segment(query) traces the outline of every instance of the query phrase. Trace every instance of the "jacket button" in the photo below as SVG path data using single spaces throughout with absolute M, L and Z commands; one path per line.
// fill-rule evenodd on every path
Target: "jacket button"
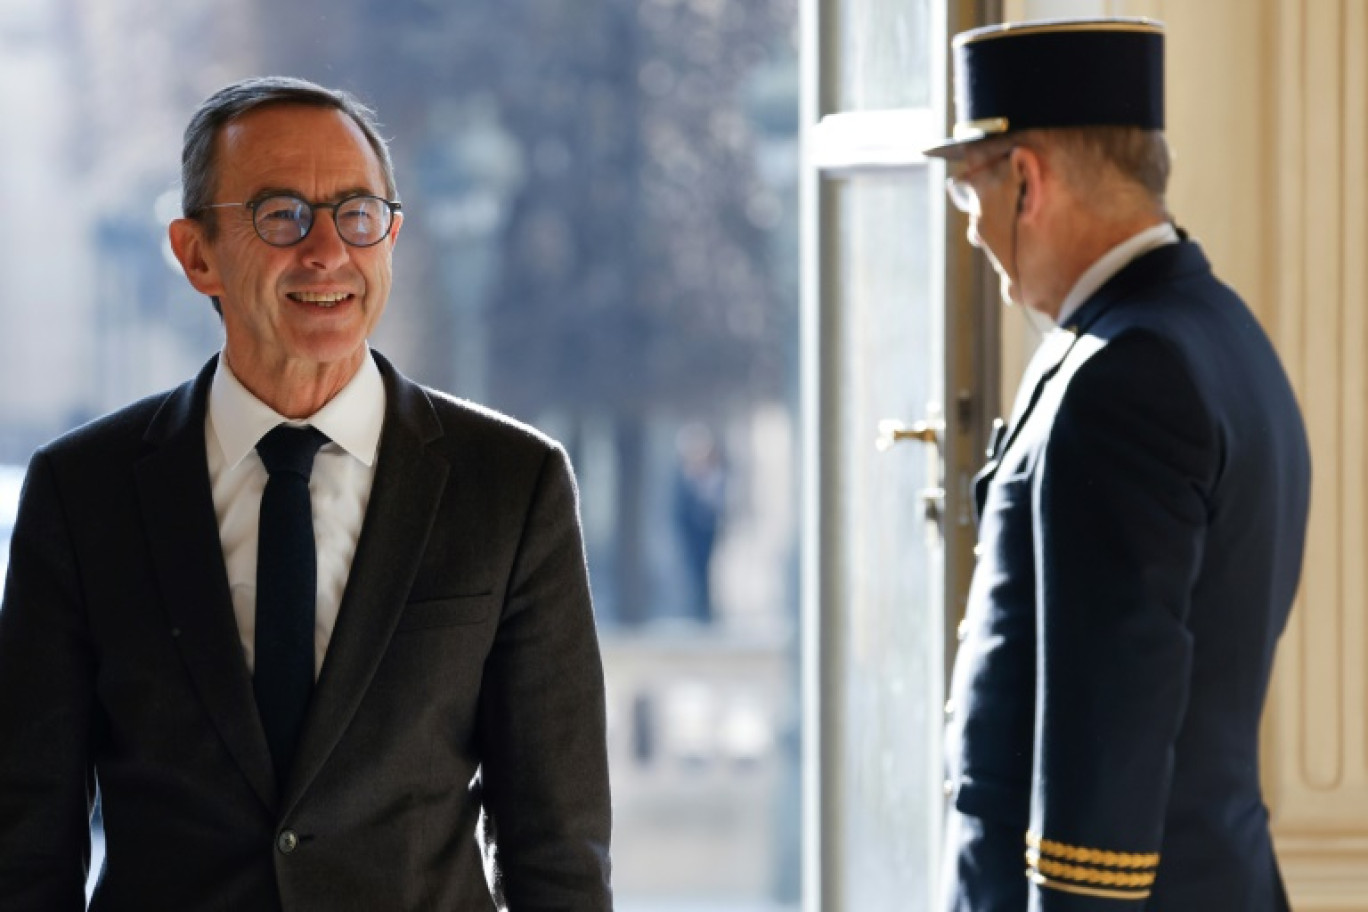
M 945 779 L 942 784 L 942 788 L 944 795 L 948 798 L 954 794 L 955 789 L 955 785 L 953 781 L 949 779 Z
M 279 834 L 277 841 L 277 847 L 280 852 L 287 855 L 292 853 L 298 847 L 299 841 L 297 834 L 293 830 L 286 829 Z
M 963 642 L 967 637 L 969 629 L 968 624 L 968 619 L 964 617 L 958 624 L 956 630 L 957 642 Z

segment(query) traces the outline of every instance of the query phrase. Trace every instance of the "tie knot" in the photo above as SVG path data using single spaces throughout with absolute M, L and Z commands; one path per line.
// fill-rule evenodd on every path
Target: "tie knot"
M 308 481 L 311 474 L 314 457 L 321 446 L 328 441 L 327 436 L 312 426 L 298 427 L 282 424 L 273 429 L 261 438 L 256 448 L 269 474 L 274 475 L 282 471 L 295 474 Z

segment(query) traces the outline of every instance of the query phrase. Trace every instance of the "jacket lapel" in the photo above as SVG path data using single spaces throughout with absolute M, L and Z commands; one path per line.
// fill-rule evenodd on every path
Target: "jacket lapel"
M 152 558 L 182 657 L 212 722 L 248 782 L 268 808 L 275 809 L 276 789 L 267 744 L 260 724 L 235 619 L 210 488 L 205 445 L 205 412 L 207 395 L 216 364 L 216 357 L 191 381 L 173 392 L 155 415 L 144 438 L 152 449 L 135 466 L 136 484 Z
M 981 518 L 989 484 L 997 472 L 1003 455 L 1015 440 L 1040 399 L 1047 383 L 1058 371 L 1078 337 L 1071 329 L 1057 329 L 1048 335 L 1037 350 L 1030 363 L 1015 401 L 1012 417 L 1004 433 L 998 436 L 988 455 L 988 462 L 974 477 L 976 515 Z
M 1012 419 L 989 453 L 989 460 L 974 479 L 976 511 L 981 518 L 989 484 L 997 472 L 1002 457 L 1016 439 L 1041 397 L 1047 384 L 1060 370 L 1077 340 L 1113 306 L 1162 275 L 1173 275 L 1209 268 L 1198 246 L 1185 240 L 1186 234 L 1179 233 L 1184 240 L 1155 249 L 1129 263 L 1107 282 L 1075 312 L 1066 325 L 1050 334 L 1032 359 L 1015 402 Z
M 396 372 L 383 357 L 374 354 L 386 384 L 387 406 L 371 496 L 332 636 L 300 739 L 293 772 L 285 787 L 283 812 L 289 814 L 317 775 L 349 723 L 372 680 L 405 605 L 428 540 L 447 479 L 448 463 L 427 446 L 443 433 L 428 394 Z

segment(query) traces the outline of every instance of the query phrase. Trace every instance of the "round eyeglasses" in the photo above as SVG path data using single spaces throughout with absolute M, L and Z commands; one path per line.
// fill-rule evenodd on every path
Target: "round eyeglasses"
M 277 247 L 287 247 L 301 242 L 309 233 L 315 222 L 315 212 L 319 209 L 330 209 L 339 237 L 347 244 L 357 247 L 368 247 L 379 243 L 388 235 L 396 213 L 402 210 L 402 203 L 367 194 L 352 195 L 334 203 L 313 203 L 293 194 L 275 194 L 243 203 L 222 203 L 206 205 L 205 209 L 243 206 L 251 213 L 254 227 L 259 237 L 268 244 Z

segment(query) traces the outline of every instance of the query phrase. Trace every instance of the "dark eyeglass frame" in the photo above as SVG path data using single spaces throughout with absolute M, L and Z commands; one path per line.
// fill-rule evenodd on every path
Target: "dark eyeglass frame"
M 992 156 L 956 175 L 945 179 L 946 192 L 955 208 L 966 214 L 972 215 L 976 214 L 977 195 L 969 179 L 974 175 L 994 167 L 1010 157 L 1019 146 L 1013 145 L 999 154 Z
M 397 200 L 389 200 L 373 194 L 358 193 L 347 196 L 333 203 L 313 203 L 295 193 L 271 193 L 256 199 L 242 202 L 207 204 L 201 210 L 236 207 L 246 208 L 251 215 L 254 229 L 259 238 L 269 245 L 278 248 L 291 247 L 303 241 L 309 234 L 316 223 L 316 209 L 329 209 L 340 239 L 350 246 L 360 248 L 375 246 L 386 238 L 393 227 L 395 215 L 402 212 L 402 203 Z M 270 240 L 258 219 L 258 210 L 271 200 L 290 200 L 302 205 L 302 211 L 308 211 L 308 222 L 298 237 L 283 243 Z M 350 239 L 337 219 L 338 209 L 358 200 L 375 201 L 383 204 L 388 215 L 387 222 L 374 240 L 364 243 L 359 243 Z

